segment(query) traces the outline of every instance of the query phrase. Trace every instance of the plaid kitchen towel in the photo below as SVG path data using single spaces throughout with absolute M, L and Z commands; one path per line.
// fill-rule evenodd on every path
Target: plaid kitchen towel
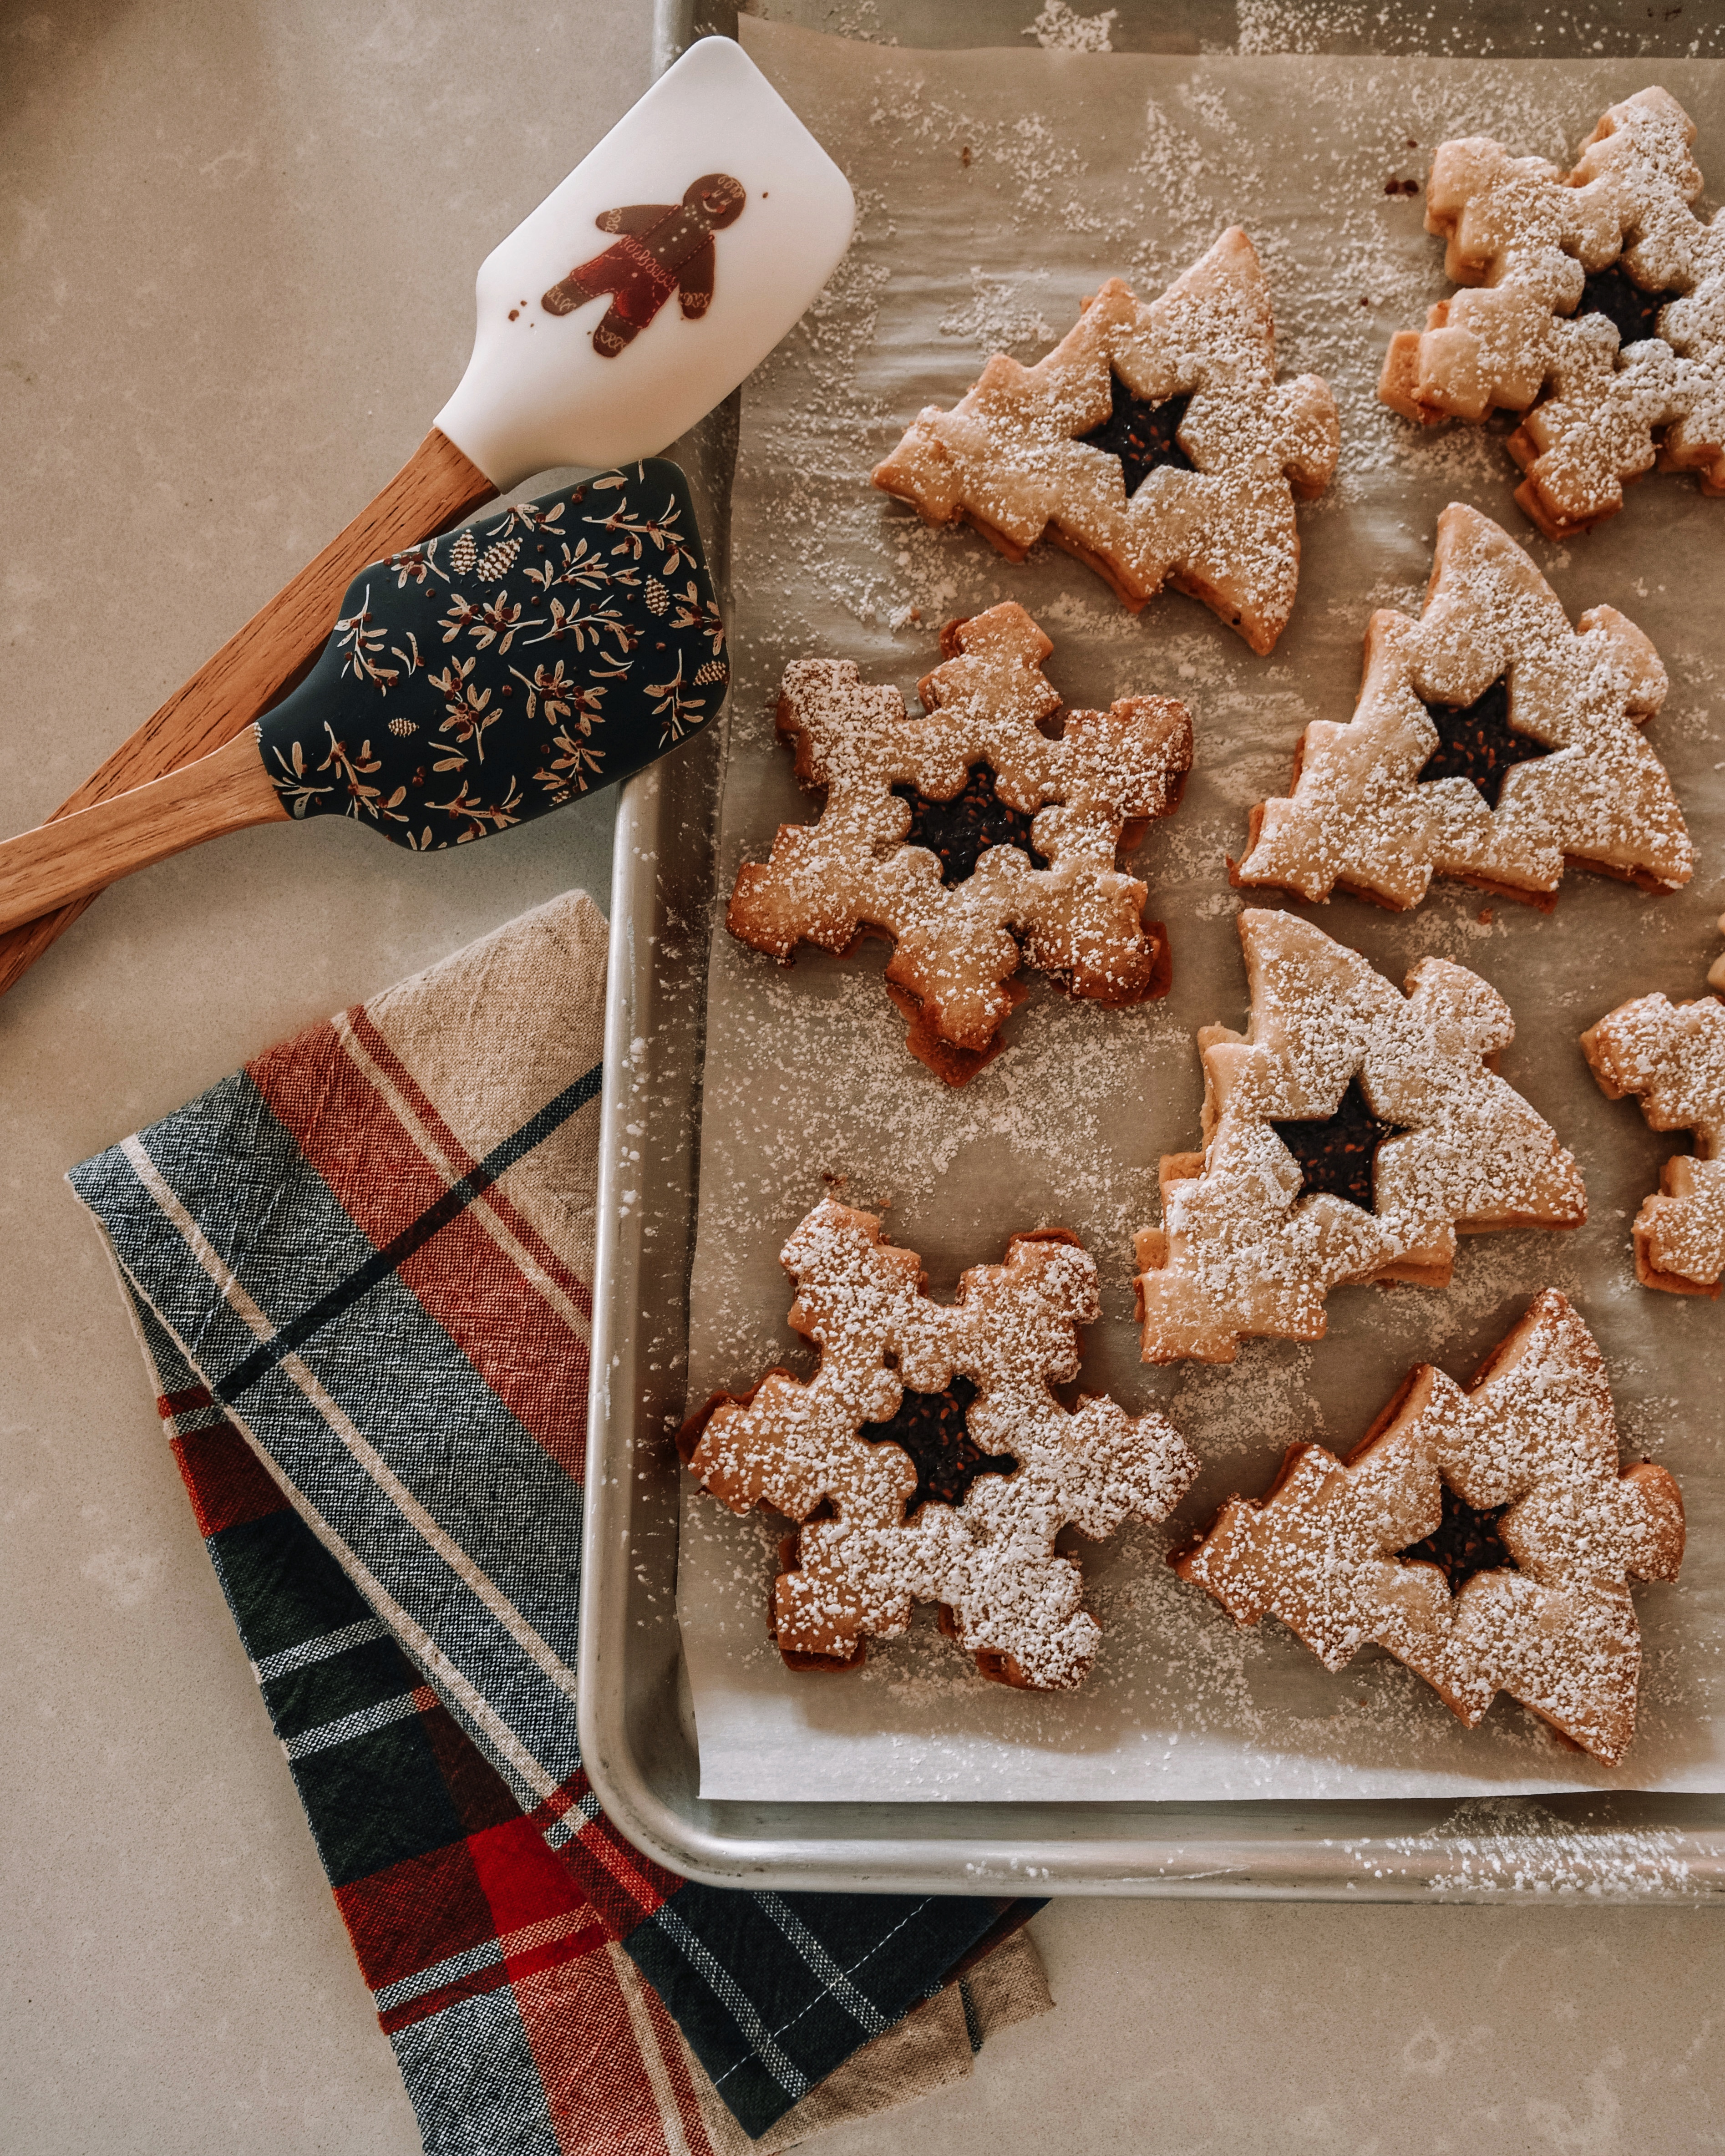
M 74 1170 L 71 1180 L 109 1236 L 133 1303 L 180 1466 L 431 2150 L 492 2153 L 769 2148 L 952 2079 L 984 2031 L 1047 2006 L 1033 1953 L 1023 1940 L 948 1981 L 1037 1906 L 999 1901 L 723 1892 L 684 1881 L 641 1857 L 608 1825 L 580 1770 L 572 1698 L 606 925 L 588 900 L 555 901 L 424 974 L 270 1052 L 186 1109 Z

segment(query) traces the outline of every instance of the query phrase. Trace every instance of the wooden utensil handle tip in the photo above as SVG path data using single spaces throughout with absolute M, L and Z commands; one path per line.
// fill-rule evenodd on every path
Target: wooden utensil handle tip
M 151 716 L 60 808 L 51 823 L 71 817 L 206 758 L 244 732 L 323 647 L 349 583 L 368 564 L 439 531 L 496 495 L 494 482 L 434 426 L 406 464 L 357 517 Z M 0 870 L 0 993 L 11 987 L 83 909 L 110 875 L 88 880 L 90 855 L 71 891 L 43 900 L 34 916 L 17 911 L 23 890 L 60 889 L 49 875 L 56 850 L 45 844 L 12 857 L 11 870 Z M 201 829 L 144 858 L 126 858 L 110 874 L 126 874 L 215 831 Z M 259 813 L 220 824 L 222 830 L 269 819 Z M 39 836 L 31 832 L 10 843 L 15 849 Z M 249 752 L 252 771 L 262 774 L 257 756 Z
M 55 819 L 0 845 L 0 931 L 13 932 L 58 909 L 75 906 L 108 884 L 208 839 L 288 815 L 261 760 L 259 730 L 254 723 L 214 753 L 129 793 Z

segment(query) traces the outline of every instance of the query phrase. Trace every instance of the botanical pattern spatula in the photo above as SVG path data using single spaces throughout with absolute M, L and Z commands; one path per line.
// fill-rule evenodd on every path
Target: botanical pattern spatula
M 270 820 L 342 814 L 408 849 L 434 851 L 501 832 L 629 776 L 707 722 L 721 706 L 728 677 L 725 639 L 684 475 L 674 463 L 652 458 L 409 547 L 360 572 L 315 669 L 287 698 L 226 747 L 182 770 L 0 844 L 0 930 L 214 835 Z

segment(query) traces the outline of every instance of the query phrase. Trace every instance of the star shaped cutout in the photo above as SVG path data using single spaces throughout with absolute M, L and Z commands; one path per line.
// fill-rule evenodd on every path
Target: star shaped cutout
M 1501 1536 L 1498 1527 L 1510 1504 L 1484 1510 L 1470 1506 L 1445 1481 L 1440 1486 L 1441 1521 L 1434 1533 L 1397 1553 L 1403 1564 L 1427 1563 L 1442 1570 L 1452 1596 L 1478 1573 L 1491 1570 L 1519 1571 L 1519 1566 Z
M 1612 321 L 1619 331 L 1620 348 L 1657 335 L 1657 316 L 1666 305 L 1684 295 L 1674 290 L 1650 292 L 1635 285 L 1620 264 L 1613 264 L 1585 278 L 1582 297 L 1575 310 L 1575 318 L 1591 313 L 1603 314 Z
M 1327 1117 L 1271 1121 L 1271 1126 L 1301 1167 L 1302 1192 L 1328 1192 L 1368 1212 L 1375 1212 L 1373 1183 L 1377 1147 L 1408 1128 L 1382 1121 L 1371 1111 L 1357 1073 L 1349 1081 L 1335 1111 Z
M 1189 403 L 1189 393 L 1158 403 L 1139 398 L 1111 370 L 1111 409 L 1108 418 L 1076 440 L 1116 458 L 1121 462 L 1127 496 L 1131 499 L 1152 470 L 1162 465 L 1188 471 L 1196 469 L 1176 438 Z
M 1439 733 L 1439 745 L 1417 774 L 1420 783 L 1449 778 L 1465 778 L 1474 785 L 1493 811 L 1498 807 L 1504 778 L 1516 763 L 1551 754 L 1550 747 L 1511 726 L 1507 674 L 1498 678 L 1472 704 L 1461 707 L 1427 701 L 1424 706 Z
M 950 887 L 963 883 L 973 875 L 983 852 L 993 844 L 1015 844 L 1029 855 L 1033 868 L 1046 869 L 1049 862 L 1034 846 L 1031 837 L 1033 818 L 999 798 L 993 773 L 985 762 L 970 765 L 964 785 L 957 794 L 946 800 L 929 799 L 905 781 L 893 783 L 891 793 L 911 804 L 911 818 L 904 843 L 932 851 L 940 865 L 942 882 Z
M 917 1471 L 917 1482 L 904 1508 L 907 1522 L 930 1498 L 957 1507 L 979 1474 L 1010 1474 L 1020 1464 L 1013 1454 L 987 1455 L 968 1432 L 967 1415 L 978 1390 L 973 1380 L 957 1373 L 946 1391 L 932 1394 L 905 1389 L 898 1410 L 888 1420 L 860 1425 L 860 1434 L 870 1443 L 893 1442 L 908 1454 Z

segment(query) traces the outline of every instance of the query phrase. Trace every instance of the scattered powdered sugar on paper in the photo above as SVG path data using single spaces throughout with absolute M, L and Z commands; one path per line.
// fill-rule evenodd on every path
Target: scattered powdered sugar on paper
M 1034 286 L 1046 283 L 1047 271 L 1031 271 L 1022 280 L 989 275 L 976 264 L 969 269 L 970 300 L 942 316 L 938 326 L 940 336 L 963 341 L 986 354 L 1025 346 L 1045 346 L 1054 341 L 1057 334 L 1045 319 Z
M 1707 1726 L 1725 1688 L 1710 1599 L 1725 1590 L 1725 1503 L 1714 1440 L 1684 1411 L 1719 1340 L 1722 1306 L 1650 1294 L 1634 1284 L 1628 1228 L 1672 1142 L 1599 1093 L 1574 1043 L 1581 1029 L 1632 993 L 1701 994 L 1721 902 L 1719 657 L 1693 596 L 1721 564 L 1725 511 L 1676 480 L 1639 490 L 1605 530 L 1558 548 L 1532 534 L 1509 500 L 1517 475 L 1495 426 L 1415 431 L 1375 398 L 1387 338 L 1449 289 L 1423 203 L 1385 186 L 1425 178 L 1436 143 L 1470 132 L 1566 163 L 1603 107 L 1644 84 L 1640 66 L 1117 56 L 1084 67 L 1029 49 L 931 54 L 850 47 L 750 22 L 747 48 L 849 172 L 860 201 L 858 240 L 819 303 L 747 384 L 733 517 L 736 675 L 717 876 L 721 901 L 743 860 L 765 860 L 778 824 L 817 818 L 772 725 L 780 677 L 794 659 L 842 658 L 912 700 L 945 620 L 1017 598 L 1055 643 L 1046 671 L 1069 706 L 1102 709 L 1128 694 L 1179 697 L 1194 714 L 1196 764 L 1181 807 L 1126 859 L 1171 935 L 1174 984 L 1166 1000 L 1113 1011 L 1073 1002 L 1033 973 L 999 1059 L 955 1092 L 911 1060 L 875 941 L 842 962 L 803 945 L 788 968 L 714 935 L 691 1353 L 691 1399 L 813 1359 L 788 1328 L 779 1246 L 824 1195 L 876 1210 L 946 1298 L 967 1265 L 999 1263 L 1014 1229 L 1057 1224 L 1079 1234 L 1098 1265 L 1103 1314 L 1085 1336 L 1081 1389 L 1168 1413 L 1200 1457 L 1200 1477 L 1169 1526 L 1070 1543 L 1104 1638 L 1081 1691 L 1038 1699 L 985 1683 L 926 1612 L 847 1679 L 788 1676 L 765 1631 L 778 1527 L 685 1489 L 680 1602 L 707 1795 L 1211 1799 L 1538 1794 L 1577 1789 L 1725 1787 Z M 1450 1288 L 1337 1288 L 1317 1344 L 1248 1340 L 1233 1366 L 1141 1364 L 1131 1294 L 1132 1230 L 1158 1221 L 1157 1161 L 1199 1144 L 1198 1026 L 1245 1024 L 1248 1001 L 1225 860 L 1244 851 L 1249 806 L 1285 788 L 1302 727 L 1353 713 L 1366 618 L 1385 605 L 1418 613 L 1441 510 L 1469 501 L 1525 545 L 1573 620 L 1601 602 L 1618 606 L 1652 638 L 1674 685 L 1650 732 L 1704 864 L 1689 890 L 1666 899 L 1574 875 L 1548 916 L 1446 884 L 1401 916 L 1343 898 L 1301 911 L 1397 983 L 1424 957 L 1450 957 L 1492 983 L 1515 1015 L 1500 1070 L 1582 1162 L 1590 1209 L 1584 1228 L 1464 1238 Z M 1289 1443 L 1317 1440 L 1345 1457 L 1414 1363 L 1431 1359 L 1462 1380 L 1545 1286 L 1572 1296 L 1605 1353 L 1625 1441 L 1677 1476 L 1691 1523 L 1683 1582 L 1636 1591 L 1645 1654 L 1637 1745 L 1615 1772 L 1559 1751 L 1543 1725 L 1504 1700 L 1465 1732 L 1426 1686 L 1373 1647 L 1333 1677 L 1273 1620 L 1244 1631 L 1165 1563 L 1232 1491 L 1261 1491 Z M 1301 586 L 1291 625 L 1268 660 L 1178 594 L 1127 614 L 1089 571 L 1043 544 L 1014 569 L 964 529 L 931 529 L 866 479 L 925 403 L 950 409 L 996 346 L 1035 359 L 1111 274 L 1151 299 L 1236 220 L 1249 231 L 1271 287 L 1280 375 L 1321 374 L 1342 409 L 1342 467 L 1328 494 L 1299 513 Z M 1661 62 L 1656 74 L 1698 121 L 1704 167 L 1725 160 L 1725 90 L 1698 67 Z M 1491 1891 L 1525 1837 L 1509 1827 L 1445 1861 L 1456 1892 Z M 1556 1891 L 1586 1891 L 1604 1861 L 1582 1833 L 1543 1861 Z M 1253 39 L 1303 10 L 1242 7 Z
M 881 22 L 878 0 L 829 0 L 824 28 L 832 38 L 892 47 L 900 43 L 896 35 L 887 32 Z
M 1104 54 L 1111 51 L 1111 33 L 1119 11 L 1113 8 L 1090 16 L 1078 14 L 1065 0 L 1047 0 L 1036 18 L 1020 34 L 1033 37 L 1044 50 Z
M 1238 50 L 1241 55 L 1318 54 L 1327 44 L 1363 34 L 1365 12 L 1359 6 L 1322 7 L 1312 0 L 1237 0 Z

